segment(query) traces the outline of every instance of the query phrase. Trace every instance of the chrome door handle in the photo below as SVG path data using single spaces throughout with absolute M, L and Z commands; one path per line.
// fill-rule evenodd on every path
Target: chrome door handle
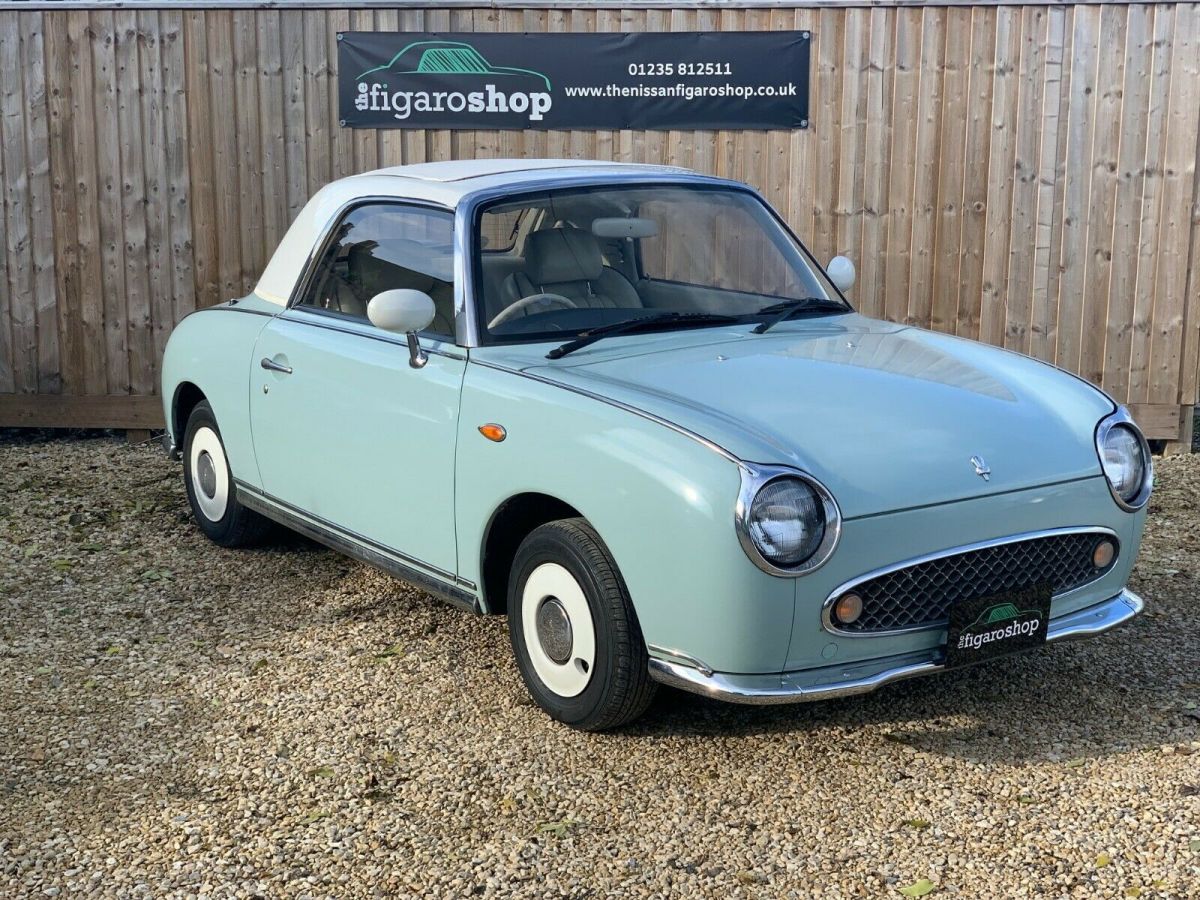
M 274 362 L 273 360 L 264 357 L 260 364 L 263 369 L 278 372 L 285 374 L 292 374 L 293 369 L 289 366 Z

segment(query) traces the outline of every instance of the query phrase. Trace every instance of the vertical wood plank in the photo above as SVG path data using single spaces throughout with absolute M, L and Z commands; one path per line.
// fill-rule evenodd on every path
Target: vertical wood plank
M 884 286 L 884 316 L 893 321 L 908 322 L 908 288 L 911 259 L 910 255 L 916 157 L 916 117 L 914 113 L 920 76 L 919 63 L 921 48 L 921 12 L 914 9 L 896 10 L 895 67 L 890 113 L 893 123 L 891 156 L 888 179 L 890 183 L 887 244 Z
M 214 182 L 220 187 L 216 190 L 215 217 L 219 295 L 218 302 L 243 296 L 242 239 L 240 233 L 239 218 L 242 206 L 240 168 L 241 157 L 236 128 L 221 127 L 220 123 L 237 123 L 236 68 L 233 50 L 233 13 L 229 10 L 211 10 L 206 12 L 208 31 L 208 83 L 212 120 L 208 127 L 212 136 L 212 161 Z
M 208 48 L 207 12 L 190 11 L 185 14 L 184 24 L 186 71 L 186 98 L 188 129 L 188 181 L 192 223 L 194 290 L 196 306 L 203 307 L 219 303 L 221 298 L 217 236 L 218 230 L 213 150 L 213 116 L 209 83 L 211 77 Z
M 1012 173 L 1014 165 L 1016 137 L 1013 117 L 1017 106 L 1019 87 L 1019 63 L 1021 43 L 1020 11 L 1009 7 L 997 8 L 996 50 L 992 96 L 990 144 L 988 166 L 988 184 L 981 297 L 980 340 L 1002 345 L 1005 332 L 1008 255 L 1012 192 Z
M 96 10 L 89 14 L 93 75 L 93 115 L 95 128 L 98 214 L 102 271 L 102 297 L 107 392 L 111 394 L 129 393 L 130 377 L 126 320 L 124 250 L 120 182 L 120 152 L 117 110 L 116 41 L 114 15 L 111 10 Z
M 165 67 L 162 47 L 164 36 L 159 12 L 155 10 L 139 10 L 134 23 L 138 42 L 138 93 L 141 105 L 143 172 L 144 176 L 145 258 L 152 349 L 151 393 L 157 393 L 159 364 L 171 329 L 175 323 L 171 271 L 170 234 L 170 201 L 168 196 L 166 102 L 164 84 Z
M 33 275 L 30 248 L 29 189 L 24 90 L 21 69 L 21 37 L 17 11 L 0 12 L 0 183 L 3 187 L 0 211 L 3 233 L 0 245 L 6 259 L 0 275 L 0 361 L 0 390 L 27 393 L 37 390 L 36 313 L 33 303 Z
M 1110 5 L 1101 12 L 1100 45 L 1104 49 L 1099 58 L 1097 79 L 1096 122 L 1093 132 L 1091 195 L 1088 210 L 1087 254 L 1085 264 L 1079 374 L 1097 385 L 1104 382 L 1105 345 L 1109 309 L 1111 268 L 1114 254 L 1115 211 L 1117 199 L 1119 150 L 1122 137 L 1121 129 L 1124 82 L 1127 6 Z
M 1037 179 L 1037 204 L 1035 242 L 1032 267 L 1032 290 L 1028 345 L 1030 354 L 1045 361 L 1053 359 L 1057 325 L 1058 245 L 1061 234 L 1058 224 L 1061 217 L 1062 192 L 1059 168 L 1060 147 L 1064 146 L 1066 116 L 1062 114 L 1066 104 L 1068 79 L 1064 72 L 1067 42 L 1067 10 L 1052 7 L 1047 14 L 1040 152 Z
M 886 230 L 889 202 L 889 184 L 886 176 L 889 169 L 892 133 L 890 81 L 893 76 L 894 32 L 889 26 L 890 10 L 872 9 L 869 18 L 870 37 L 866 78 L 866 120 L 864 154 L 864 178 L 861 246 L 853 251 L 859 274 L 854 293 L 857 307 L 867 315 L 882 316 L 885 310 L 883 287 L 885 283 Z
M 33 296 L 31 300 L 34 310 L 37 347 L 36 351 L 37 389 L 38 393 L 58 393 L 61 389 L 59 338 L 55 307 L 55 274 L 48 115 L 44 30 L 45 14 L 31 13 L 20 17 L 21 51 L 26 127 L 31 254 Z
M 1021 11 L 1021 54 L 1019 62 L 1020 79 L 1014 127 L 1016 132 L 1012 176 L 1012 196 L 1010 212 L 1004 346 L 1027 353 L 1029 345 L 1029 325 L 1034 293 L 1033 279 L 1037 230 L 1037 204 L 1041 158 L 1043 94 L 1046 79 L 1045 64 L 1048 18 L 1043 7 L 1026 6 Z
M 254 10 L 243 9 L 232 11 L 232 34 L 233 66 L 229 79 L 235 102 L 235 121 L 238 197 L 238 229 L 240 240 L 240 270 L 233 296 L 242 296 L 250 291 L 265 265 L 268 250 L 264 232 L 263 174 L 264 166 L 260 93 L 261 87 L 257 40 L 258 30 Z
M 966 148 L 970 93 L 971 7 L 956 7 L 947 10 L 945 58 L 943 68 L 943 92 L 939 162 L 936 183 L 937 206 L 934 222 L 931 325 L 936 330 L 954 332 L 957 325 L 956 318 L 962 286 L 959 278 L 963 199 L 967 165 Z
M 337 33 L 350 30 L 350 11 L 343 9 L 332 9 L 329 13 L 327 28 L 328 32 L 327 58 L 330 73 L 329 82 L 329 111 L 332 146 L 331 152 L 332 162 L 332 178 L 340 178 L 355 174 L 359 171 L 355 164 L 355 131 L 341 125 L 338 92 L 338 48 Z
M 330 103 L 327 27 L 328 15 L 326 9 L 302 10 L 304 38 L 304 80 L 305 132 L 304 136 L 308 166 L 306 194 L 310 197 L 332 179 L 331 138 L 332 113 Z
M 163 90 L 165 147 L 165 168 L 169 259 L 172 300 L 171 326 L 196 308 L 196 283 L 192 274 L 194 265 L 189 170 L 189 129 L 188 106 L 192 99 L 186 93 L 184 21 L 182 11 L 164 10 L 159 13 L 160 29 L 160 56 L 163 67 Z
M 1129 6 L 1125 48 L 1125 69 L 1122 87 L 1123 97 L 1119 130 L 1124 137 L 1119 143 L 1113 238 L 1114 249 L 1108 293 L 1109 316 L 1107 321 L 1102 386 L 1115 397 L 1127 397 L 1129 383 L 1128 370 L 1132 345 L 1131 332 L 1137 286 L 1138 262 L 1137 248 L 1140 240 L 1140 218 L 1144 181 L 1143 167 L 1146 149 L 1146 129 L 1152 79 L 1153 50 L 1152 41 L 1153 7 L 1146 5 Z
M 1087 247 L 1087 232 L 1092 180 L 1092 160 L 1098 73 L 1100 9 L 1096 7 L 1076 7 L 1074 17 L 1074 53 L 1071 78 L 1064 209 L 1060 263 L 1062 271 L 1059 300 L 1059 325 L 1055 360 L 1058 364 L 1078 372 L 1081 360 L 1083 297 Z
M 1197 83 L 1200 79 L 1200 29 L 1189 4 L 1180 4 L 1173 8 L 1175 21 L 1173 33 L 1162 207 L 1159 228 L 1159 253 L 1154 288 L 1154 326 L 1152 332 L 1148 397 L 1150 403 L 1180 403 L 1179 390 L 1182 360 L 1188 261 L 1191 241 L 1191 211 L 1197 160 Z
M 150 298 L 148 245 L 146 168 L 148 160 L 145 151 L 147 140 L 141 106 L 139 47 L 140 38 L 136 11 L 120 10 L 114 13 L 114 82 L 116 90 L 116 120 L 119 152 L 118 199 L 119 235 L 123 293 L 113 298 L 113 307 L 123 320 L 127 352 L 128 392 L 141 396 L 154 393 L 156 359 Z
M 284 119 L 286 100 L 283 58 L 281 12 L 277 10 L 258 10 L 255 15 L 257 34 L 257 63 L 260 82 L 258 88 L 262 200 L 262 261 L 266 261 L 284 234 L 289 223 L 286 138 Z M 373 149 L 374 137 L 370 130 L 362 129 L 357 134 L 368 139 Z
M 46 25 L 44 48 L 47 91 L 51 203 L 50 216 L 53 227 L 55 265 L 54 294 L 54 320 L 59 339 L 60 381 L 59 388 L 64 392 L 83 393 L 86 389 L 83 342 L 83 305 L 80 284 L 78 200 L 73 134 L 72 75 L 79 60 L 71 55 L 74 43 L 70 17 L 66 12 L 44 13 Z
M 995 10 L 976 7 L 973 11 L 970 56 L 969 93 L 964 154 L 966 162 L 960 236 L 959 297 L 956 315 L 956 334 L 973 339 L 978 339 L 982 302 L 983 264 L 985 242 L 990 146 L 990 115 L 994 82 L 992 68 L 995 57 L 996 23 Z
M 934 271 L 933 260 L 936 221 L 935 214 L 939 168 L 947 11 L 943 8 L 925 7 L 923 11 L 920 80 L 916 113 L 917 135 L 912 240 L 910 251 L 912 258 L 909 287 L 908 319 L 927 327 L 931 321 Z

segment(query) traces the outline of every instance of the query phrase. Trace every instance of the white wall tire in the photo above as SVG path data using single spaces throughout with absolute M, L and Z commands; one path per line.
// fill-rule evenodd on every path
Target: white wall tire
M 243 506 L 238 500 L 231 470 L 218 425 L 209 403 L 205 400 L 197 404 L 190 412 L 185 429 L 183 444 L 184 482 L 189 504 L 196 522 L 201 531 L 217 544 L 228 547 L 247 546 L 259 543 L 270 532 L 272 525 L 268 520 Z
M 596 642 L 591 612 L 582 588 L 568 570 L 558 563 L 548 562 L 537 566 L 526 580 L 523 588 L 521 625 L 532 666 L 546 687 L 562 698 L 575 697 L 584 691 L 595 670 Z M 563 652 L 555 652 L 554 641 L 565 633 Z
M 202 515 L 211 522 L 219 523 L 227 511 L 230 489 L 229 469 L 220 439 L 211 427 L 204 425 L 197 429 L 190 443 L 188 468 L 197 507 Z
M 648 675 L 646 649 L 628 591 L 612 557 L 594 529 L 583 518 L 554 521 L 534 529 L 522 543 L 513 560 L 508 589 L 508 613 L 510 636 L 517 665 L 533 700 L 553 718 L 582 730 L 597 731 L 624 725 L 642 714 L 654 696 L 656 685 Z

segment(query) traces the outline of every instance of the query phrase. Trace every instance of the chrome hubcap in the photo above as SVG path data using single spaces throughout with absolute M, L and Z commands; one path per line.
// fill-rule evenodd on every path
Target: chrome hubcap
M 536 628 L 537 636 L 543 650 L 552 661 L 560 665 L 567 662 L 573 645 L 573 635 L 569 616 L 560 601 L 554 597 L 549 597 L 540 604 L 536 616 Z
M 216 496 L 216 471 L 210 454 L 206 451 L 201 451 L 197 463 L 197 471 L 200 487 L 205 496 L 211 499 Z

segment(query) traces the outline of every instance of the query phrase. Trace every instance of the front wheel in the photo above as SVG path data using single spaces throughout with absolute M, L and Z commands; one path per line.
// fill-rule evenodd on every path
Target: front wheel
M 270 532 L 271 522 L 243 505 L 237 499 L 232 476 L 219 430 L 210 405 L 206 400 L 195 405 L 187 421 L 183 446 L 184 477 L 187 496 L 195 519 L 202 532 L 217 544 L 227 547 L 249 546 L 258 543 Z
M 552 522 L 535 529 L 521 545 L 514 560 L 509 589 L 508 610 L 510 636 L 517 664 L 532 697 L 551 717 L 582 730 L 595 731 L 616 727 L 636 719 L 650 704 L 657 686 L 648 675 L 646 649 L 628 592 L 613 559 L 595 531 L 583 518 Z

